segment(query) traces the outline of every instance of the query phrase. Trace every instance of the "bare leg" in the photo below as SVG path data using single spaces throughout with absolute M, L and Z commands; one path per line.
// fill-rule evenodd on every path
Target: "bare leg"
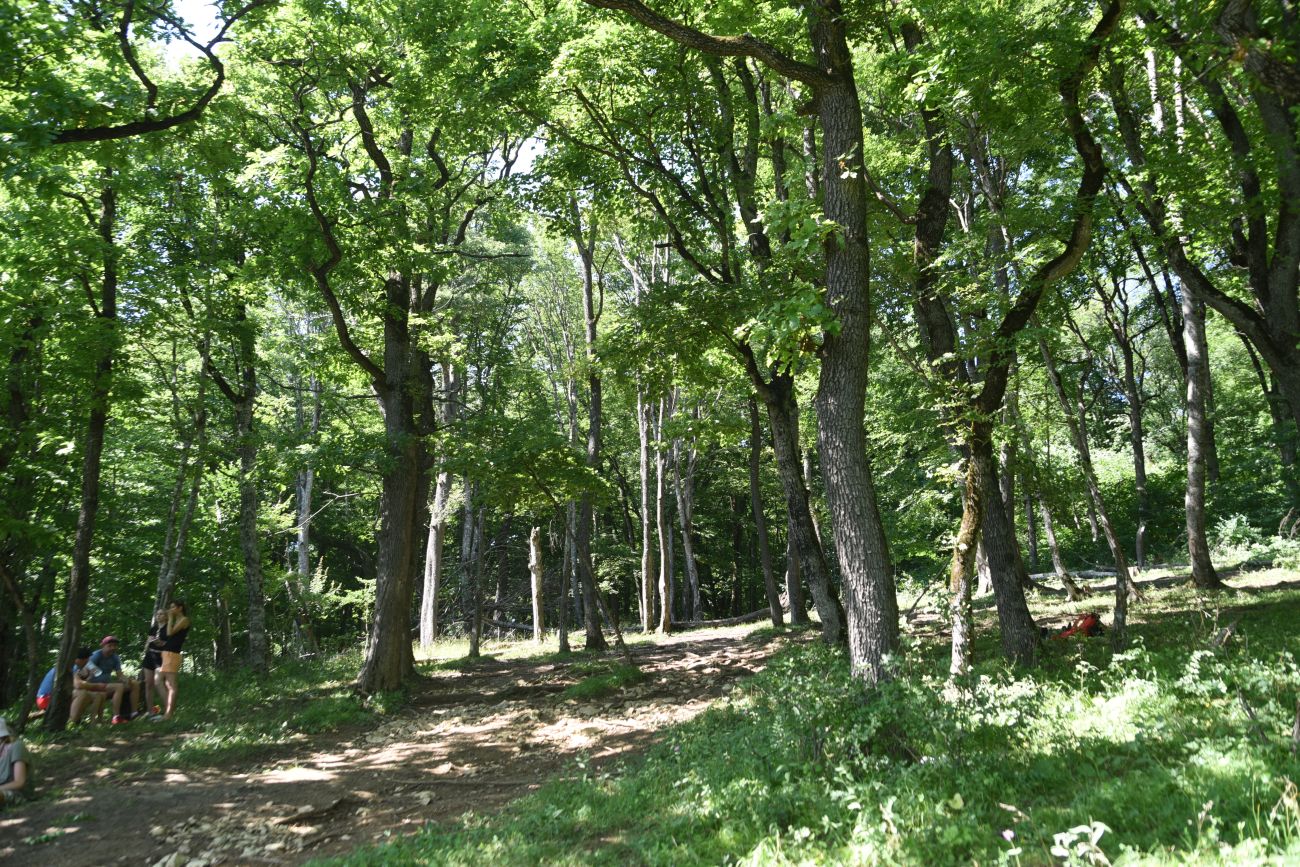
M 155 686 L 158 694 L 158 701 L 161 706 L 165 708 L 169 702 L 169 689 L 168 676 L 165 672 L 158 671 L 156 674 Z
M 165 719 L 171 719 L 173 715 L 177 692 L 178 673 L 172 672 L 163 674 L 163 678 L 167 686 L 167 694 L 166 707 L 164 715 Z
M 72 703 L 70 709 L 70 721 L 73 726 L 79 723 L 87 705 L 90 701 L 92 697 L 90 693 L 84 690 L 76 689 L 74 692 Z
M 155 671 L 151 669 L 143 669 L 146 699 L 145 703 L 146 711 L 151 710 L 154 705 L 154 695 L 156 687 L 155 680 Z
M 123 698 L 126 692 L 126 683 L 114 683 L 109 685 L 109 689 L 112 694 L 112 701 L 113 717 L 121 716 Z

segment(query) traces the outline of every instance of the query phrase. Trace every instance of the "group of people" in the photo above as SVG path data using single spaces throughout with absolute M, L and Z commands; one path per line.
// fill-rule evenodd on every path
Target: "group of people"
M 103 638 L 98 649 L 80 648 L 73 662 L 73 696 L 69 718 L 73 725 L 78 724 L 89 709 L 96 718 L 102 717 L 105 704 L 111 701 L 113 725 L 123 724 L 146 714 L 151 721 L 171 720 L 175 710 L 182 649 L 191 624 L 183 601 L 173 600 L 167 607 L 156 611 L 146 640 L 139 679 L 128 679 L 123 673 L 121 660 L 118 654 L 119 640 L 111 634 Z M 56 678 L 56 668 L 51 667 L 37 691 L 36 705 L 41 710 L 48 709 Z M 143 690 L 144 704 L 140 701 Z
M 73 695 L 69 720 L 75 726 L 89 710 L 96 717 L 102 717 L 105 704 L 111 699 L 113 726 L 147 714 L 151 721 L 171 719 L 175 711 L 182 650 L 190 625 L 185 603 L 174 599 L 166 608 L 156 611 L 147 637 L 138 680 L 125 678 L 118 653 L 119 640 L 111 634 L 103 638 L 98 649 L 80 648 L 72 665 Z M 25 744 L 5 719 L 0 718 L 0 807 L 20 800 L 31 788 L 31 763 Z M 56 667 L 51 667 L 38 688 L 36 704 L 43 711 L 49 708 L 56 677 Z M 155 693 L 165 710 L 155 703 Z M 143 689 L 144 704 L 139 703 Z

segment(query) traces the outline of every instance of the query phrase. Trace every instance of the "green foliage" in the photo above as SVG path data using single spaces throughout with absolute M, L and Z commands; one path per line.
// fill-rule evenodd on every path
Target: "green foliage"
M 1300 667 L 1290 626 L 1300 614 L 1300 594 L 1265 590 L 1250 607 L 1219 611 L 1184 589 L 1157 596 L 1147 622 L 1134 625 L 1133 647 L 1113 657 L 1102 640 L 1048 645 L 1041 670 L 1021 675 L 987 663 L 958 685 L 946 683 L 943 648 L 932 643 L 909 649 L 899 679 L 867 697 L 850 677 L 842 653 L 811 643 L 793 646 L 733 693 L 729 702 L 670 732 L 665 742 L 623 768 L 552 784 L 495 817 L 474 817 L 332 863 L 349 864 L 438 864 L 991 863 L 1088 863 L 1102 855 L 1118 863 L 1285 863 L 1300 856 L 1300 809 L 1295 790 L 1300 764 L 1289 751 L 1288 738 Z M 1240 617 L 1238 637 L 1217 651 L 1207 647 L 1220 622 Z M 1257 714 L 1258 732 L 1243 714 L 1243 701 Z

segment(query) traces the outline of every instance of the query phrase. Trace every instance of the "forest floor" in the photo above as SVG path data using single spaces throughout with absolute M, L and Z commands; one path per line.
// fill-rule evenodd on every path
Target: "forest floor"
M 45 797 L 0 816 L 0 861 L 15 865 L 98 865 L 122 863 L 141 865 L 292 864 L 417 831 L 428 822 L 441 822 L 471 811 L 488 813 L 549 781 L 590 772 L 612 759 L 648 746 L 664 728 L 697 716 L 737 680 L 758 671 L 783 642 L 750 626 L 675 635 L 631 647 L 639 674 L 605 657 L 577 654 L 563 662 L 552 657 L 436 663 L 400 710 L 371 725 L 354 725 L 264 751 L 254 763 L 239 755 L 204 765 L 132 767 L 132 755 L 176 746 L 166 743 L 196 736 L 193 731 L 168 731 L 140 722 L 61 747 L 45 768 L 37 767 Z

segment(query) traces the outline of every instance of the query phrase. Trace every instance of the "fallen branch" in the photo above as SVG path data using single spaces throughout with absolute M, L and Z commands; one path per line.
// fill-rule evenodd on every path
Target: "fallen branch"
M 704 620 L 681 622 L 675 622 L 671 625 L 675 628 L 709 628 L 734 625 L 758 621 L 770 615 L 770 609 L 766 607 L 744 615 L 730 618 L 711 620 Z
M 1227 625 L 1219 630 L 1210 643 L 1211 649 L 1219 649 L 1223 647 L 1236 630 L 1241 618 L 1236 618 Z
M 1237 695 L 1239 701 L 1251 723 L 1251 732 L 1264 744 L 1268 744 L 1269 740 L 1266 734 L 1263 730 L 1253 709 L 1248 703 L 1242 691 L 1238 688 Z

